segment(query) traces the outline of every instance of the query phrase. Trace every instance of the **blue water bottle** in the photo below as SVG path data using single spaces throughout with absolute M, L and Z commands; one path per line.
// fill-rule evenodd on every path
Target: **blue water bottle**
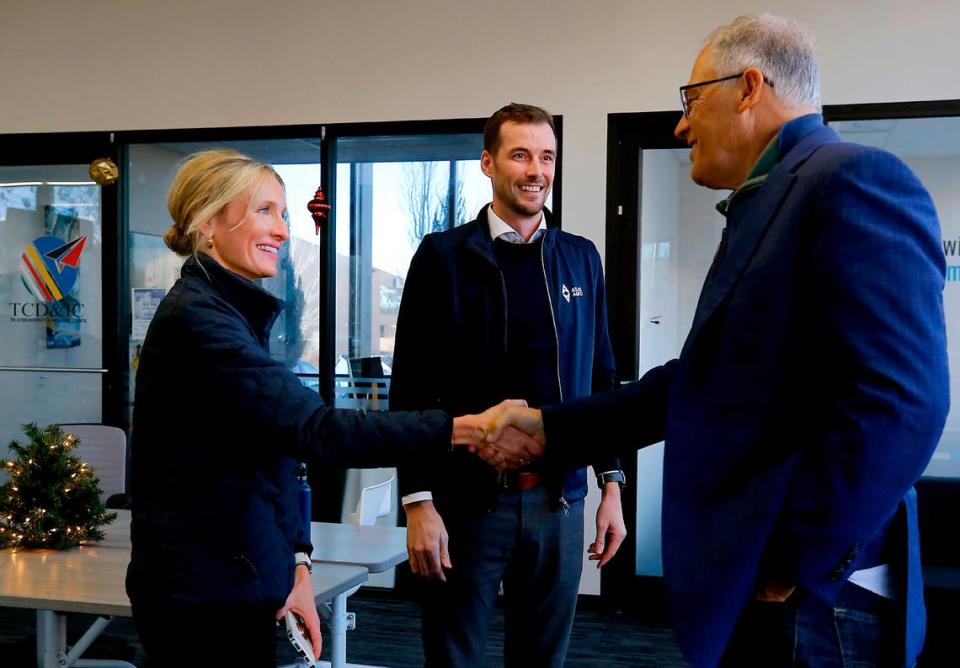
M 301 519 L 305 532 L 306 540 L 310 542 L 311 532 L 312 506 L 311 489 L 307 479 L 307 465 L 304 463 L 299 463 L 297 470 L 297 487 L 298 505 Z

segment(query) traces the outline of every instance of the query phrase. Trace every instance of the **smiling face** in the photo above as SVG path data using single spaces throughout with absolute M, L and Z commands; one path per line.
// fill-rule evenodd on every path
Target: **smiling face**
M 284 189 L 276 179 L 268 177 L 259 186 L 229 202 L 207 225 L 202 236 L 214 239 L 212 248 L 203 243 L 201 249 L 225 268 L 248 279 L 272 277 L 276 274 L 280 248 L 289 237 L 289 232 L 285 218 L 287 209 Z
M 481 169 L 491 179 L 493 188 L 493 207 L 498 216 L 513 227 L 538 219 L 553 182 L 557 152 L 556 137 L 547 123 L 517 123 L 509 120 L 500 127 L 499 141 L 494 154 L 484 151 L 481 157 Z
M 675 135 L 690 146 L 691 178 L 700 185 L 715 189 L 736 188 L 742 183 L 752 163 L 750 152 L 753 148 L 752 143 L 746 139 L 745 116 L 740 108 L 741 96 L 739 79 L 704 86 L 691 90 L 688 96 L 689 115 L 681 118 L 675 130 Z M 712 51 L 709 46 L 702 50 L 694 65 L 689 82 L 694 83 L 712 80 L 727 74 L 717 72 Z

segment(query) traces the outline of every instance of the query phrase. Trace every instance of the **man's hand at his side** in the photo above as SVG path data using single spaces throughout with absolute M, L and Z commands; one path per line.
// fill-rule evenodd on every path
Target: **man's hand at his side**
M 596 526 L 597 532 L 595 541 L 588 547 L 589 560 L 598 561 L 597 568 L 602 568 L 617 552 L 627 534 L 622 511 L 619 483 L 611 482 L 604 484 L 601 501 L 597 511 L 596 520 Z
M 758 584 L 754 593 L 755 600 L 766 602 L 784 603 L 794 592 L 796 587 L 792 585 L 786 585 L 771 581 L 765 581 Z
M 443 520 L 430 500 L 412 502 L 404 506 L 407 518 L 407 546 L 409 559 L 412 571 L 417 575 L 434 580 L 446 581 L 444 570 L 452 568 L 448 548 L 448 536 Z

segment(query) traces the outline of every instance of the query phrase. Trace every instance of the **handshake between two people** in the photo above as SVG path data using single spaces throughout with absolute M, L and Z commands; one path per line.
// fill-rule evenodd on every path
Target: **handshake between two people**
M 464 415 L 453 419 L 452 443 L 456 446 L 464 446 L 499 471 L 524 466 L 542 455 L 545 450 L 545 439 L 541 410 L 528 407 L 525 401 L 507 399 L 479 414 Z

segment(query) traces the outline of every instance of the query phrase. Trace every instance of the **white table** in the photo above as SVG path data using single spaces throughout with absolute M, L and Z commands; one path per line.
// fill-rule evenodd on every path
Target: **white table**
M 372 573 L 382 572 L 407 560 L 406 535 L 405 528 L 313 522 L 311 528 L 312 559 L 315 564 L 329 564 L 361 567 Z M 340 600 L 335 599 L 328 612 L 331 628 L 331 634 L 334 640 L 355 627 L 355 615 L 346 611 L 346 596 Z M 331 644 L 331 668 L 343 668 L 346 664 L 346 641 L 338 644 Z
M 382 572 L 407 560 L 406 529 L 398 527 L 358 526 L 351 524 L 341 524 L 313 522 L 311 528 L 312 559 L 314 562 L 356 565 L 365 567 L 371 573 Z
M 105 539 L 101 542 L 64 551 L 44 550 L 0 551 L 0 606 L 37 609 L 37 665 L 41 668 L 59 668 L 65 666 L 131 666 L 124 662 L 93 662 L 79 658 L 115 616 L 131 616 L 130 604 L 124 585 L 126 570 L 130 558 L 129 535 L 129 513 L 121 513 L 116 523 L 107 528 Z M 360 565 L 319 563 L 315 565 L 311 577 L 314 593 L 319 602 L 332 601 L 335 609 L 345 610 L 347 594 L 367 580 L 368 570 Z M 68 652 L 66 644 L 66 615 L 70 612 L 101 615 Z M 331 654 L 345 657 L 345 630 L 331 634 Z

